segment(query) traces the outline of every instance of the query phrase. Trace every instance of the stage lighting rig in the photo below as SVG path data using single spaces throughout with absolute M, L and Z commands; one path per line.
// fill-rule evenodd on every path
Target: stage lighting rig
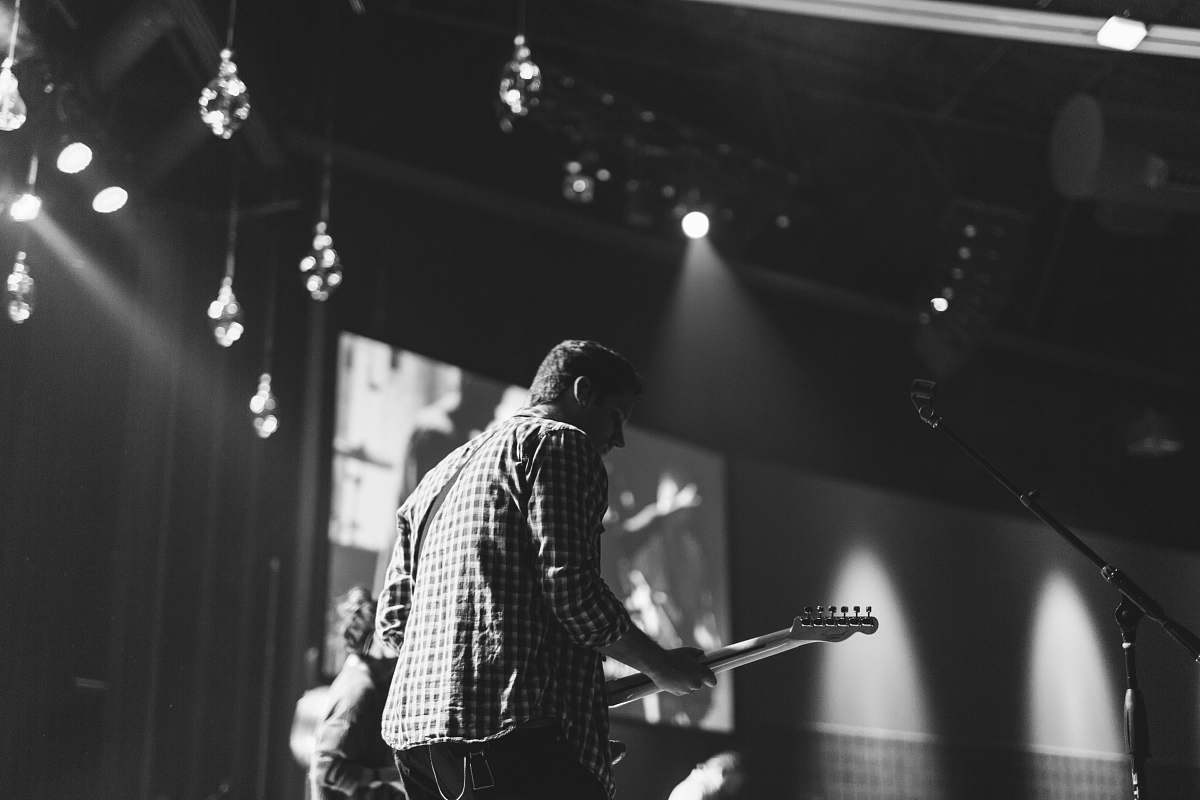
M 652 108 L 628 95 L 550 66 L 542 73 L 537 113 L 529 115 L 530 124 L 561 144 L 563 169 L 555 193 L 574 204 L 587 207 L 597 216 L 610 216 L 612 221 L 667 235 L 677 235 L 684 215 L 692 211 L 704 212 L 711 228 L 719 228 L 726 240 L 754 238 L 764 229 L 782 230 L 792 224 L 789 203 L 797 190 L 798 178 L 790 169 L 657 108 Z M 510 133 L 515 117 L 512 108 L 499 102 L 502 129 Z M 695 235 L 704 225 L 699 215 L 688 219 L 688 230 Z M 689 195 L 695 185 L 703 187 L 704 203 L 692 200 Z M 606 193 L 605 180 L 616 182 L 622 191 Z M 782 225 L 771 226 L 776 219 L 785 219 Z
M 992 327 L 1009 303 L 1014 282 L 1023 263 L 1027 241 L 1029 221 L 1027 216 L 1012 209 L 959 199 L 948 209 L 941 223 L 942 237 L 937 245 L 938 255 L 930 278 L 922 289 L 922 308 L 917 314 L 917 348 L 929 368 L 943 377 L 965 363 L 982 336 Z

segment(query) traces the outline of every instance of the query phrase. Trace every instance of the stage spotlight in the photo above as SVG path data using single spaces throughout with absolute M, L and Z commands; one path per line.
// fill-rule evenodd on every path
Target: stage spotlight
M 1128 52 L 1136 49 L 1147 35 L 1147 27 L 1143 22 L 1123 17 L 1111 16 L 1097 32 L 1096 40 L 1099 45 L 1109 48 Z
M 593 177 L 585 172 L 582 163 L 578 161 L 569 161 L 564 166 L 564 175 L 562 185 L 562 194 L 568 201 L 580 204 L 587 204 L 593 202 L 595 195 L 595 181 Z
M 30 192 L 25 192 L 13 201 L 9 208 L 9 212 L 12 219 L 16 221 L 30 221 L 36 219 L 40 213 L 41 201 L 38 196 Z
M 89 146 L 79 141 L 72 141 L 64 146 L 57 157 L 56 164 L 58 170 L 66 174 L 76 174 L 87 168 L 93 159 L 93 152 Z
M 681 220 L 681 227 L 685 235 L 692 239 L 697 239 L 702 238 L 708 234 L 710 224 L 708 216 L 703 212 L 694 210 L 685 214 Z
M 112 213 L 122 208 L 127 203 L 128 193 L 123 187 L 113 185 L 100 190 L 95 196 L 92 202 L 93 209 L 99 213 Z

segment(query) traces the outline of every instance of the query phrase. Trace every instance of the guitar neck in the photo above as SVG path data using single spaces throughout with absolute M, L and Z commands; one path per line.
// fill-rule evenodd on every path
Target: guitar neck
M 807 606 L 802 614 L 794 619 L 791 627 L 746 640 L 705 653 L 701 660 L 716 674 L 813 642 L 841 642 L 855 633 L 874 634 L 878 628 L 878 620 L 871 615 L 871 607 L 867 605 L 865 617 L 858 606 L 853 607 L 853 617 L 848 613 L 849 609 L 843 605 L 839 613 L 833 605 L 827 609 L 819 605 L 815 611 Z M 606 682 L 608 706 L 614 707 L 661 691 L 650 677 L 641 672 Z

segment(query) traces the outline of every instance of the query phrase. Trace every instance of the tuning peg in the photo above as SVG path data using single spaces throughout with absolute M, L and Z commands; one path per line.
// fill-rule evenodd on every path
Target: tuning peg
M 865 616 L 870 617 L 872 609 L 872 607 L 868 605 L 865 610 L 867 615 Z
M 847 616 L 849 609 L 847 606 L 842 606 L 840 610 L 843 618 Z

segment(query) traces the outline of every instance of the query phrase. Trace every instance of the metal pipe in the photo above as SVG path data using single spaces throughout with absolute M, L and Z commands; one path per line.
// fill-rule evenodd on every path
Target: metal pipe
M 976 36 L 1097 49 L 1108 49 L 1098 43 L 1096 35 L 1108 18 L 1093 17 L 945 0 L 690 0 L 697 2 L 816 17 Z M 1200 59 L 1200 30 L 1178 26 L 1150 25 L 1147 36 L 1136 49 L 1137 53 Z

